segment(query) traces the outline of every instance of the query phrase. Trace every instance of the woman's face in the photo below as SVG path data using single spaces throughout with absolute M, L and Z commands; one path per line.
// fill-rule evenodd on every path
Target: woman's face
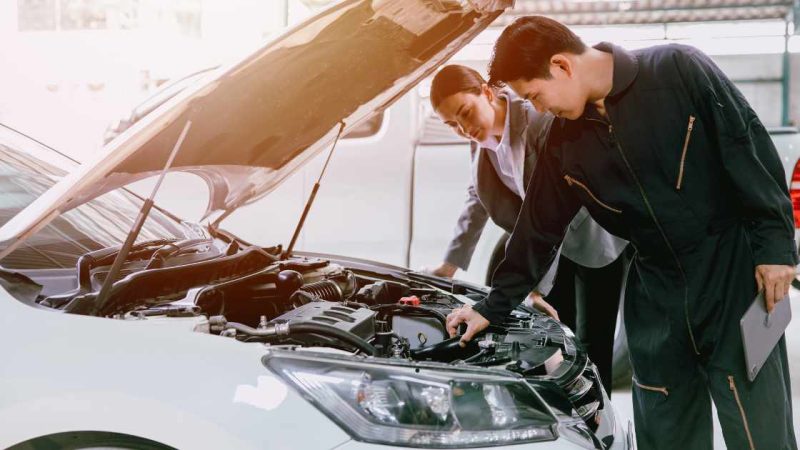
M 483 142 L 490 136 L 495 120 L 495 112 L 492 106 L 494 95 L 490 88 L 486 85 L 482 85 L 480 94 L 461 92 L 446 97 L 439 105 L 436 111 L 440 118 L 458 134 L 468 139 L 478 142 Z

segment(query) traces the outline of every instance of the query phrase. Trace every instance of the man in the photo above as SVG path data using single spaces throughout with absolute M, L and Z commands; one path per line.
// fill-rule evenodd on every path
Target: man
M 713 439 L 709 393 L 715 402 L 728 448 L 796 449 L 785 341 L 781 340 L 752 384 L 746 376 L 739 321 L 758 291 L 763 288 L 768 311 L 787 294 L 797 260 L 793 237 L 792 211 L 780 159 L 765 129 L 742 95 L 706 55 L 688 46 L 668 45 L 630 52 L 605 42 L 590 49 L 563 24 L 541 17 L 526 17 L 509 26 L 498 39 L 489 72 L 491 84 L 506 84 L 541 110 L 547 110 L 559 117 L 553 124 L 547 147 L 528 187 L 521 213 L 488 297 L 471 309 L 454 310 L 447 321 L 450 333 L 463 321 L 468 328 L 461 340 L 468 340 L 491 322 L 500 323 L 543 273 L 563 236 L 566 224 L 582 204 L 605 230 L 629 240 L 637 253 L 626 287 L 625 321 L 634 375 L 634 414 L 639 448 L 711 448 Z
M 490 218 L 509 233 L 514 227 L 528 183 L 535 168 L 538 155 L 544 149 L 549 129 L 553 119 L 552 115 L 537 113 L 530 104 L 509 90 L 491 88 L 476 70 L 462 65 L 449 65 L 442 68 L 433 79 L 431 86 L 431 103 L 437 115 L 457 133 L 470 140 L 473 165 L 473 183 L 469 186 L 467 202 L 458 220 L 454 237 L 447 250 L 444 263 L 432 273 L 452 278 L 457 266 L 466 270 L 486 222 Z M 615 327 L 625 259 L 619 257 L 628 243 L 608 233 L 593 221 L 585 209 L 581 209 L 570 224 L 561 249 L 561 256 L 535 289 L 546 296 L 547 302 L 534 292 L 529 297 L 534 307 L 560 320 L 573 329 L 592 360 L 596 364 L 604 386 L 610 395 Z

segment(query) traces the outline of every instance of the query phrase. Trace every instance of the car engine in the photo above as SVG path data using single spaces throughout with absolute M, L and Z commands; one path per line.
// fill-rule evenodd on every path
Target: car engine
M 279 263 L 270 270 L 190 292 L 185 299 L 148 310 L 128 313 L 134 315 L 162 313 L 176 315 L 183 308 L 184 313 L 208 318 L 206 331 L 246 342 L 261 342 L 271 346 L 330 347 L 380 358 L 395 358 L 504 369 L 537 381 L 551 405 L 560 405 L 564 415 L 575 410 L 591 429 L 597 428 L 596 414 L 603 406 L 604 398 L 596 371 L 576 344 L 571 331 L 547 316 L 524 306 L 515 311 L 503 327 L 491 327 L 464 347 L 459 346 L 459 337 L 450 338 L 446 330 L 446 316 L 453 309 L 483 298 L 485 291 L 429 280 L 408 272 L 405 279 L 347 268 L 325 259 L 303 258 Z

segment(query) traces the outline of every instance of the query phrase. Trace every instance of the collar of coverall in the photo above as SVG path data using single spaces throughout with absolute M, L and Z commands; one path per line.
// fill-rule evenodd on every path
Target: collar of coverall
M 611 53 L 613 57 L 613 73 L 612 88 L 607 97 L 614 97 L 622 93 L 632 84 L 638 73 L 638 61 L 633 53 L 619 46 L 606 42 L 602 42 L 592 47 L 607 53 Z

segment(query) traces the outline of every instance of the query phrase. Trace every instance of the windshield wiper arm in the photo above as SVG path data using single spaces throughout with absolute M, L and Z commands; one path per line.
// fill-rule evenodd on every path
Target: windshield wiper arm
M 0 286 L 12 296 L 22 301 L 30 306 L 36 306 L 35 302 L 44 287 L 37 283 L 25 274 L 4 268 L 0 265 Z
M 96 267 L 112 264 L 121 251 L 121 246 L 114 246 L 86 253 L 79 258 L 76 266 L 77 268 L 79 292 L 83 293 L 91 291 L 91 281 L 90 279 L 91 271 Z M 126 260 L 134 256 L 134 253 L 139 254 L 141 250 L 148 250 L 144 256 L 149 258 L 156 250 L 166 245 L 173 243 L 177 239 L 158 239 L 138 243 L 132 246 Z

